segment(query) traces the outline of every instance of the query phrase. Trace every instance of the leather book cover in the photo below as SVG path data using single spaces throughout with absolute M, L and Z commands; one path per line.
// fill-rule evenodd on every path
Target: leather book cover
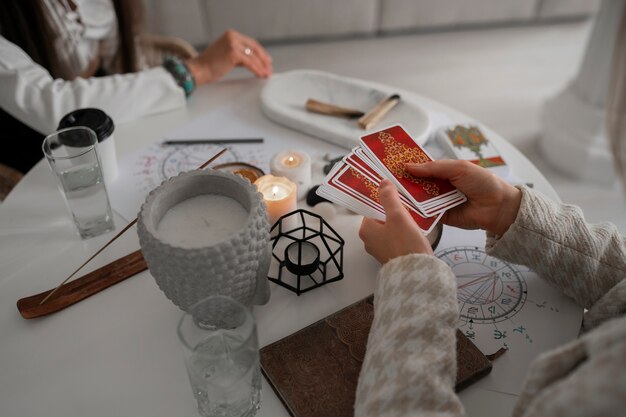
M 260 350 L 261 370 L 291 415 L 295 417 L 352 417 L 358 378 L 365 353 L 367 340 L 374 314 L 373 295 L 347 307 L 299 331 L 267 346 Z M 492 367 L 491 362 L 470 340 L 457 330 L 457 369 L 456 388 L 457 392 L 489 373 Z

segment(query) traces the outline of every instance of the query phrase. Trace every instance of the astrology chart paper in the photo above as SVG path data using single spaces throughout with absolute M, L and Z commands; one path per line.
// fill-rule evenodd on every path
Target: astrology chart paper
M 487 255 L 485 251 L 485 233 L 481 231 L 469 231 L 445 226 L 441 241 L 434 254 L 451 267 L 457 278 L 458 328 L 486 354 L 492 354 L 502 347 L 506 348 L 507 352 L 494 361 L 492 372 L 476 384 L 485 389 L 518 395 L 532 361 L 540 354 L 577 338 L 582 320 L 583 309 L 557 289 L 526 267 L 509 263 Z
M 243 116 L 236 104 L 222 106 L 208 112 L 173 130 L 165 133 L 162 138 L 155 138 L 155 143 L 126 156 L 118 162 L 120 172 L 117 180 L 107 186 L 113 209 L 129 221 L 135 218 L 147 194 L 165 180 L 182 172 L 195 169 L 225 147 L 230 150 L 213 163 L 217 165 L 232 162 L 244 162 L 254 165 L 269 174 L 269 157 L 282 149 L 279 144 L 266 137 L 264 143 L 244 143 L 200 145 L 161 145 L 162 140 L 203 139 L 214 139 L 255 138 L 263 136 L 255 126 Z
M 155 143 L 126 156 L 120 162 L 118 180 L 107 186 L 113 209 L 128 221 L 135 218 L 148 193 L 159 185 L 165 180 L 182 172 L 189 171 L 197 168 L 218 152 L 224 147 L 228 148 L 227 152 L 218 159 L 214 164 L 222 164 L 230 162 L 245 162 L 253 165 L 269 173 L 269 150 L 265 144 L 231 144 L 223 146 L 218 144 L 202 145 L 163 145 L 159 143 Z

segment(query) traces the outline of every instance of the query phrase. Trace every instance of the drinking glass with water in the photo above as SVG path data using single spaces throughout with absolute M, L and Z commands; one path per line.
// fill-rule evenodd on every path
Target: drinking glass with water
M 56 178 L 60 189 L 65 198 L 66 204 L 81 237 L 86 238 L 93 237 L 115 229 L 113 216 L 103 176 L 101 163 L 97 150 L 97 139 L 95 134 L 91 129 L 84 127 L 72 127 L 55 132 L 44 139 L 42 146 L 43 151 Z
M 194 305 L 182 317 L 178 326 L 178 336 L 183 346 L 185 363 L 193 392 L 198 404 L 199 413 L 204 417 L 250 417 L 255 415 L 260 406 L 260 393 L 261 381 L 258 344 L 255 321 L 248 308 L 229 297 L 216 295 L 207 297 Z

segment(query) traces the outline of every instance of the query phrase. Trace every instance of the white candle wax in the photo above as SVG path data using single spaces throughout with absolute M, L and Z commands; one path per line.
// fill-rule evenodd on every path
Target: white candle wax
M 271 226 L 282 216 L 297 209 L 296 190 L 296 184 L 283 177 L 276 177 L 272 175 L 265 175 L 257 180 L 255 184 L 262 195 L 268 210 L 270 225 Z
M 158 224 L 157 233 L 163 241 L 174 246 L 186 248 L 195 248 L 211 246 L 225 240 L 240 230 L 248 217 L 248 213 L 240 203 L 226 196 L 213 194 L 206 194 L 193 197 L 183 201 L 169 209 Z
M 315 245 L 307 241 L 302 242 L 292 242 L 287 248 L 285 252 L 285 264 L 289 272 L 298 275 L 308 275 L 312 274 L 317 270 L 319 263 L 319 251 Z
M 303 242 L 301 243 L 291 244 L 287 249 L 287 255 L 292 263 L 300 265 L 309 265 L 313 263 L 319 256 L 319 251 L 315 249 L 313 244 L 308 242 Z M 301 258 L 299 263 L 298 258 L 299 254 Z
M 296 154 L 297 155 L 293 155 L 285 156 L 282 160 L 283 165 L 289 168 L 298 167 L 301 163 L 301 158 Z
M 270 170 L 272 175 L 286 177 L 297 185 L 297 199 L 301 199 L 305 197 L 311 183 L 311 159 L 306 153 L 294 150 L 288 150 L 274 155 L 270 164 Z

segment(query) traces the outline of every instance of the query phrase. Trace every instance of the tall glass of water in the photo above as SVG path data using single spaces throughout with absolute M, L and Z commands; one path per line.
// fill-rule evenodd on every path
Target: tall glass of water
M 177 329 L 179 338 L 183 346 L 185 363 L 193 392 L 198 404 L 199 413 L 204 417 L 247 417 L 254 416 L 260 407 L 260 392 L 261 382 L 258 343 L 255 320 L 248 308 L 228 296 L 215 295 L 205 298 L 194 305 L 182 316 Z
M 65 198 L 67 206 L 81 237 L 86 238 L 93 237 L 115 229 L 112 212 L 103 176 L 101 163 L 97 150 L 97 137 L 91 129 L 84 127 L 72 127 L 60 130 L 46 137 L 43 142 L 42 149 L 56 178 L 60 189 Z

